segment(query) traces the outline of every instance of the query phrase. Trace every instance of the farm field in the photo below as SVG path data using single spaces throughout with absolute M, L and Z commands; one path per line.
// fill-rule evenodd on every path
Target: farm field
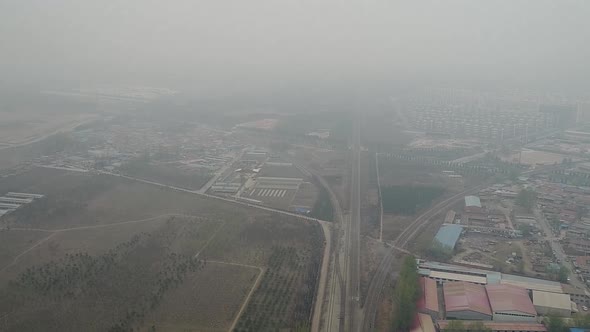
M 160 331 L 228 331 L 249 291 L 253 286 L 260 271 L 256 268 L 207 262 L 202 271 L 189 273 L 181 286 L 171 291 L 163 298 L 162 303 L 146 320 L 147 326 L 156 325 Z
M 247 330 L 248 320 L 271 323 L 273 327 L 282 329 L 308 325 L 323 245 L 321 226 L 294 218 L 239 206 L 117 177 L 37 168 L 25 173 L 0 179 L 0 194 L 10 191 L 42 193 L 46 196 L 0 219 L 3 230 L 0 234 L 4 255 L 0 256 L 0 313 L 7 331 L 35 330 L 62 331 L 121 331 L 130 329 L 176 331 L 227 331 L 236 321 L 238 311 L 243 313 L 238 325 L 241 330 Z M 256 305 L 276 298 L 276 294 L 291 294 L 281 297 L 282 310 L 278 313 Z M 242 308 L 251 291 L 251 300 Z
M 207 182 L 212 176 L 211 172 L 203 170 L 186 168 L 189 167 L 179 163 L 169 164 L 152 162 L 134 161 L 122 167 L 122 173 L 132 177 L 158 182 L 177 187 L 193 190 L 197 190 L 207 183 Z

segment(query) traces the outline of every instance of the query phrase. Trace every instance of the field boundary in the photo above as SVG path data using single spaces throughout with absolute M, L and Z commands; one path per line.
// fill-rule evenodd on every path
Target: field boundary
M 122 222 L 99 225 L 87 226 L 76 227 L 63 229 L 51 230 L 46 229 L 26 228 L 11 228 L 7 231 L 34 231 L 47 232 L 51 234 L 42 239 L 29 248 L 25 250 L 16 256 L 11 263 L 7 265 L 0 269 L 0 273 L 4 272 L 8 268 L 14 265 L 18 260 L 21 257 L 45 242 L 54 236 L 60 233 L 65 232 L 90 229 L 101 228 L 112 226 L 125 225 L 125 224 L 146 222 L 156 220 L 161 218 L 170 217 L 182 217 L 197 218 L 197 216 L 186 215 L 182 214 L 165 214 L 163 215 L 137 220 L 126 221 Z M 213 234 L 216 235 L 219 229 Z M 206 243 L 208 244 L 211 239 Z
M 248 304 L 255 290 L 257 289 L 261 279 L 264 274 L 266 269 L 261 267 L 251 265 L 236 263 L 227 262 L 219 261 L 206 261 L 209 263 L 223 264 L 251 268 L 258 269 L 259 271 L 258 275 L 255 281 L 243 302 L 230 327 L 228 331 L 230 332 L 234 330 L 241 316 Z

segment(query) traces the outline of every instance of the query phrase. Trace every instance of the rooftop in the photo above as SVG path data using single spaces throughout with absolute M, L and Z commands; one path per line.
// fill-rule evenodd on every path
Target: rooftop
M 486 290 L 491 308 L 494 313 L 501 312 L 518 312 L 534 316 L 537 314 L 533 304 L 526 289 L 519 287 L 508 285 L 486 285 Z
M 446 312 L 461 311 L 472 311 L 492 316 L 492 312 L 489 304 L 487 295 L 484 286 L 463 282 L 448 282 L 443 285 L 443 290 L 445 301 Z
M 502 274 L 501 284 L 506 285 L 510 285 L 525 288 L 525 289 L 541 291 L 557 293 L 563 293 L 562 285 L 558 282 L 540 279 L 520 276 L 508 274 Z
M 422 293 L 420 298 L 418 301 L 418 308 L 421 310 L 427 310 L 435 312 L 439 312 L 438 298 L 438 294 L 436 282 L 434 279 L 426 278 L 421 276 L 420 282 L 422 289 Z
M 435 240 L 445 247 L 454 248 L 461 234 L 462 230 L 462 226 L 454 224 L 444 224 L 439 230 L 435 237 Z
M 431 316 L 426 314 L 418 313 L 415 319 L 414 326 L 415 327 L 410 330 L 410 332 L 436 332 L 436 329 L 432 320 Z
M 470 207 L 474 206 L 475 207 L 482 207 L 481 204 L 480 198 L 476 196 L 465 196 L 465 206 Z
M 457 281 L 461 281 L 480 284 L 487 284 L 487 278 L 482 276 L 472 275 L 457 273 L 438 271 L 430 271 L 429 276 L 431 278 L 444 280 Z
M 494 331 L 521 331 L 542 332 L 546 332 L 547 330 L 543 324 L 531 323 L 509 322 L 501 322 L 487 321 L 483 321 L 484 326 L 488 327 Z M 449 322 L 450 321 L 442 320 L 437 322 L 442 331 L 448 326 Z M 468 326 L 470 324 L 474 321 L 463 321 L 464 325 Z
M 535 306 L 539 306 L 567 310 L 571 310 L 571 305 L 570 296 L 566 294 L 560 294 L 548 292 L 538 291 L 533 290 L 533 302 Z

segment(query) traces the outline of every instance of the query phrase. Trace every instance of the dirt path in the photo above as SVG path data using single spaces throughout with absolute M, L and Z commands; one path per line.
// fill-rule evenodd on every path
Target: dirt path
M 48 240 L 57 234 L 58 233 L 53 233 L 39 241 L 31 247 L 22 252 L 13 259 L 13 261 L 1 269 L 0 270 L 0 274 L 8 268 L 14 265 L 18 260 L 21 257 L 40 245 Z
M 181 214 L 171 213 L 161 215 L 137 220 L 123 221 L 113 223 L 97 225 L 87 226 L 82 226 L 59 229 L 52 229 L 30 228 L 10 228 L 11 231 L 31 231 L 56 232 L 62 232 L 78 230 L 93 229 L 117 226 L 127 224 L 138 223 L 156 220 L 161 218 L 170 217 L 182 217 L 195 218 L 198 216 Z
M 247 306 L 254 292 L 257 288 L 263 275 L 264 275 L 265 269 L 257 266 L 235 263 L 219 261 L 206 261 L 209 263 L 221 264 L 238 266 L 250 268 L 254 268 L 259 270 L 259 273 L 257 277 L 248 294 L 243 302 L 241 307 L 233 321 L 228 331 L 230 332 L 234 331 L 235 328 L 243 312 Z
M 327 279 L 330 260 L 331 244 L 331 234 L 330 225 L 326 222 L 320 222 L 324 233 L 325 239 L 324 251 L 323 256 L 318 288 L 314 306 L 314 312 L 312 320 L 311 332 L 315 332 L 320 330 L 321 317 L 321 313 L 324 302 L 324 299 L 326 291 L 326 283 Z
M 211 236 L 199 251 L 195 254 L 194 258 L 196 259 L 201 253 L 210 243 L 215 237 L 218 233 L 225 225 L 225 221 L 224 220 L 218 228 Z
M 101 225 L 85 226 L 76 227 L 61 229 L 51 230 L 47 229 L 27 228 L 12 228 L 8 231 L 39 231 L 51 233 L 47 236 L 36 243 L 31 247 L 25 250 L 16 256 L 11 263 L 7 265 L 0 269 L 0 273 L 4 271 L 11 266 L 13 266 L 18 260 L 21 257 L 45 242 L 54 236 L 60 233 L 70 231 L 90 229 L 109 227 L 128 224 L 133 223 L 138 223 L 151 221 L 167 217 L 177 216 L 193 218 L 197 216 L 194 216 L 179 214 L 165 214 L 159 216 L 147 218 L 139 220 L 134 220 L 115 223 Z M 207 245 L 211 240 L 210 238 L 206 244 Z M 214 235 L 218 234 L 217 233 L 218 229 Z

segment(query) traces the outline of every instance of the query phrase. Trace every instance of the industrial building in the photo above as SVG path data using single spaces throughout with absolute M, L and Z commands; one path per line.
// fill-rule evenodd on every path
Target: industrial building
M 425 314 L 430 315 L 434 319 L 438 319 L 439 315 L 439 305 L 437 284 L 435 280 L 430 278 L 420 277 L 420 283 L 422 290 L 420 299 L 418 301 L 418 311 Z
M 436 329 L 432 318 L 428 314 L 418 313 L 416 316 L 414 323 L 414 327 L 409 331 L 411 332 L 436 332 Z
M 24 193 L 10 192 L 0 197 L 0 216 L 7 214 L 19 208 L 24 205 L 31 203 L 35 199 L 39 199 L 45 196 L 40 194 Z
M 5 197 L 11 197 L 29 199 L 37 199 L 42 198 L 45 196 L 40 194 L 26 193 L 10 192 L 6 194 Z
M 440 283 L 447 281 L 464 281 L 483 285 L 490 284 L 499 284 L 502 276 L 500 272 L 491 271 L 478 269 L 456 265 L 421 260 L 418 263 L 420 275 L 433 279 Z
M 19 204 L 9 203 L 0 203 L 0 209 L 1 209 L 13 210 L 18 208 L 22 205 Z
M 302 182 L 303 182 L 303 178 L 293 178 L 271 177 L 258 177 L 255 188 L 259 189 L 292 190 L 297 190 Z
M 498 284 L 516 286 L 531 291 L 535 290 L 563 294 L 567 294 L 561 283 L 552 281 L 501 273 L 499 272 L 443 263 L 426 261 L 419 261 L 418 265 L 420 275 L 434 279 L 439 282 L 450 281 L 464 281 L 483 285 L 490 284 Z
M 465 282 L 447 282 L 443 284 L 444 303 L 446 310 L 446 319 L 475 320 L 492 320 L 492 312 L 484 286 Z
M 539 315 L 550 315 L 562 317 L 570 317 L 572 309 L 572 303 L 569 295 L 540 291 L 533 290 L 532 293 L 534 307 Z
M 241 184 L 239 183 L 220 182 L 216 182 L 215 184 L 211 186 L 211 191 L 221 193 L 228 193 L 233 194 L 237 193 L 241 186 Z
M 485 286 L 486 291 L 492 312 L 494 322 L 495 321 L 505 321 L 534 322 L 536 321 L 537 313 L 526 289 L 514 286 L 499 284 L 501 285 L 489 285 Z
M 32 202 L 32 199 L 15 198 L 11 197 L 0 197 L 0 203 L 23 204 L 27 204 Z
M 490 329 L 494 332 L 547 332 L 546 328 L 543 324 L 535 323 L 506 322 L 483 321 L 484 326 Z M 440 331 L 445 331 L 449 325 L 450 321 L 446 320 L 442 320 L 437 322 Z M 463 324 L 466 328 L 466 332 L 480 332 L 473 330 L 469 330 L 469 325 L 473 323 L 465 320 Z
M 462 232 L 462 226 L 454 224 L 443 224 L 435 236 L 435 240 L 439 243 L 444 247 L 451 249 L 454 249 L 459 238 Z
M 479 197 L 477 196 L 465 196 L 464 201 L 465 199 L 465 211 L 468 212 L 480 212 L 482 208 L 481 201 Z
M 506 285 L 510 285 L 519 287 L 527 289 L 533 291 L 540 291 L 556 293 L 564 293 L 562 286 L 562 284 L 558 282 L 540 279 L 520 276 L 508 274 L 502 274 L 501 280 L 501 284 Z

